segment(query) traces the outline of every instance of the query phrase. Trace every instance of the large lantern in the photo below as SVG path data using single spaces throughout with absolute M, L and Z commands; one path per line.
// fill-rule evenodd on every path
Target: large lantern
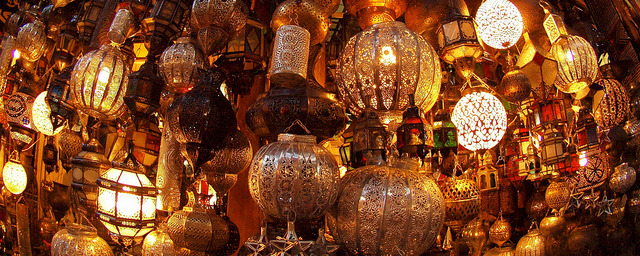
M 16 39 L 16 47 L 20 52 L 20 56 L 28 61 L 33 62 L 38 60 L 44 54 L 46 45 L 46 36 L 45 27 L 43 23 L 38 20 L 33 21 L 35 22 L 28 23 L 22 26 L 18 32 Z
M 193 2 L 191 13 L 191 26 L 198 31 L 198 40 L 206 55 L 210 55 L 224 47 L 226 42 L 231 39 L 241 29 L 245 26 L 247 19 L 249 10 L 243 1 L 239 0 L 233 0 L 229 1 L 223 0 L 199 0 Z M 217 33 L 209 33 L 214 31 Z
M 593 82 L 598 72 L 597 58 L 593 49 L 587 40 L 578 36 L 562 36 L 557 43 L 553 45 L 551 52 L 556 60 L 558 65 L 558 74 L 555 85 L 560 91 L 567 93 L 575 93 L 587 87 Z
M 255 155 L 249 170 L 249 186 L 251 195 L 266 215 L 284 220 L 295 215 L 297 220 L 310 220 L 320 217 L 335 201 L 338 193 L 340 176 L 338 166 L 335 157 L 325 148 L 317 144 L 315 136 L 305 135 L 280 134 L 277 142 L 271 143 L 261 148 Z
M 570 177 L 569 182 L 575 187 L 576 191 L 581 192 L 596 188 L 604 184 L 611 172 L 611 169 L 607 155 L 598 149 L 581 153 L 579 161 L 580 167 L 576 174 Z
M 369 165 L 350 172 L 342 178 L 342 183 L 339 197 L 334 210 L 330 212 L 330 219 L 335 220 L 335 226 L 330 225 L 331 232 L 335 239 L 346 247 L 349 252 L 355 255 L 397 255 L 402 252 L 412 255 L 420 255 L 432 246 L 443 223 L 445 214 L 442 195 L 432 179 L 424 175 L 408 170 L 385 166 Z
M 112 256 L 114 255 L 110 247 L 105 240 L 99 237 L 96 229 L 92 227 L 74 223 L 67 223 L 66 228 L 57 232 L 53 237 L 51 245 L 51 252 L 52 256 L 76 255 L 97 256 Z
M 478 34 L 484 43 L 496 49 L 505 49 L 510 47 L 518 41 L 522 33 L 524 25 L 522 16 L 516 6 L 508 0 L 489 0 L 482 3 L 477 12 L 475 20 L 477 24 Z
M 407 7 L 409 1 L 403 0 L 390 1 L 374 0 L 345 0 L 344 4 L 347 11 L 358 17 L 358 23 L 362 29 L 366 29 L 375 24 L 388 21 L 394 21 L 404 13 Z
M 181 23 L 183 20 L 183 16 L 192 1 L 188 0 L 157 0 L 155 3 L 148 17 L 141 22 L 145 38 L 145 42 L 146 48 L 150 50 L 149 54 L 155 56 L 159 55 L 164 48 L 169 44 L 169 40 L 178 34 L 182 29 Z
M 159 71 L 166 83 L 166 89 L 175 93 L 184 93 L 192 89 L 203 74 L 203 72 L 207 65 L 205 61 L 204 55 L 196 45 L 192 43 L 190 38 L 186 37 L 182 37 L 177 40 L 175 44 L 165 49 L 158 61 Z
M 600 79 L 594 83 L 604 88 L 594 94 L 594 100 L 592 105 L 593 109 L 593 116 L 597 125 L 604 129 L 609 129 L 623 122 L 629 113 L 630 99 L 628 93 L 621 83 L 613 79 Z
M 271 27 L 274 32 L 278 31 L 282 26 L 289 25 L 297 25 L 307 30 L 310 34 L 310 45 L 315 45 L 322 42 L 325 38 L 329 30 L 329 21 L 328 16 L 325 15 L 321 5 L 311 0 L 287 0 L 278 5 L 274 11 L 271 21 Z
M 471 179 L 459 178 L 454 177 L 441 185 L 440 188 L 443 194 L 446 211 L 445 224 L 456 231 L 458 231 L 469 221 L 478 215 L 480 208 L 479 188 L 475 182 Z
M 415 94 L 415 104 L 424 111 L 428 111 L 435 104 L 440 90 L 441 76 L 440 63 L 436 53 L 433 49 L 421 36 L 410 30 L 402 22 L 383 22 L 375 25 L 351 38 L 347 44 L 339 60 L 338 75 L 340 93 L 353 113 L 361 113 L 365 107 L 369 107 L 376 111 L 387 112 L 400 117 L 403 110 L 409 106 L 409 94 Z
M 533 229 L 535 230 L 530 230 L 527 234 L 520 239 L 517 244 L 515 254 L 517 256 L 546 256 L 545 249 L 545 239 L 538 229 Z
M 79 59 L 74 68 L 71 74 L 70 84 L 72 93 L 76 107 L 81 111 L 91 116 L 101 120 L 112 120 L 120 116 L 125 110 L 124 97 L 126 92 L 128 80 L 128 76 L 130 68 L 123 53 L 118 50 L 115 46 L 107 45 L 103 45 L 100 49 L 89 52 Z
M 458 142 L 466 148 L 473 151 L 485 149 L 490 149 L 497 145 L 506 132 L 507 120 L 506 110 L 499 99 L 490 93 L 476 87 L 465 91 L 465 95 L 462 98 L 456 105 L 453 112 L 452 120 L 458 130 Z

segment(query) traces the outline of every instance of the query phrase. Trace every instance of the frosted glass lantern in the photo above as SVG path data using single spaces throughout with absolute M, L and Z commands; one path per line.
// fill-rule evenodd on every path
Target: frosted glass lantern
M 518 9 L 514 4 L 507 0 L 488 0 L 483 2 L 479 8 L 475 19 L 477 24 L 477 32 L 484 43 L 496 49 L 505 49 L 511 47 L 518 41 L 523 31 L 523 19 Z
M 486 149 L 490 149 L 497 145 L 504 135 L 507 127 L 507 113 L 502 103 L 497 97 L 486 91 L 480 88 L 472 88 L 465 91 L 466 95 L 464 95 L 456 105 L 453 112 L 452 121 L 455 125 L 458 131 L 458 142 L 466 148 L 473 151 Z
M 5 165 L 2 172 L 2 178 L 4 185 L 7 190 L 13 194 L 17 195 L 22 193 L 26 188 L 28 180 L 27 172 L 26 171 L 22 164 L 15 160 L 11 158 Z

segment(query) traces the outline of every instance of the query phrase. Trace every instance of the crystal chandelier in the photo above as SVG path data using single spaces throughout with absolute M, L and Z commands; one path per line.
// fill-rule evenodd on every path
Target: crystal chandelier
M 505 49 L 514 45 L 519 39 L 523 31 L 523 19 L 518 9 L 514 4 L 507 0 L 487 0 L 479 8 L 475 19 L 477 24 L 478 31 L 477 32 L 483 42 L 492 47 L 498 49 Z
M 466 148 L 473 151 L 486 149 L 490 149 L 497 145 L 504 135 L 507 127 L 507 114 L 505 109 L 500 100 L 492 94 L 480 88 L 477 87 L 466 90 L 464 95 L 456 105 L 453 112 L 452 120 L 458 130 L 458 142 Z

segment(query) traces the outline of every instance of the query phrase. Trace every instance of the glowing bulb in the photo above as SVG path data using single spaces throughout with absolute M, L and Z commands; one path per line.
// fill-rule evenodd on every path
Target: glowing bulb
M 98 75 L 98 82 L 104 85 L 108 83 L 110 74 L 110 70 L 107 68 L 105 67 L 101 69 Z
M 14 50 L 12 55 L 13 57 L 13 59 L 19 59 L 20 57 L 20 51 L 16 49 L 17 50 Z
M 566 61 L 573 62 L 574 60 L 574 56 L 572 51 L 570 50 L 568 50 L 565 55 Z
M 46 101 L 47 91 L 42 91 L 36 98 L 33 104 L 31 115 L 32 121 L 34 125 L 36 130 L 48 136 L 53 136 L 61 132 L 64 126 L 60 126 L 55 131 L 51 122 L 50 117 L 51 110 Z
M 10 160 L 10 161 L 6 163 L 3 169 L 2 175 L 3 175 L 2 179 L 8 191 L 9 191 L 13 194 L 21 194 L 26 188 L 28 179 L 27 178 L 27 174 L 25 168 L 21 164 L 14 160 Z
M 396 63 L 396 57 L 394 53 L 392 48 L 389 46 L 383 46 L 381 50 L 381 57 L 380 62 L 384 65 L 391 65 Z
M 588 159 L 585 152 L 582 152 L 579 157 L 579 165 L 583 167 L 587 166 L 588 162 Z

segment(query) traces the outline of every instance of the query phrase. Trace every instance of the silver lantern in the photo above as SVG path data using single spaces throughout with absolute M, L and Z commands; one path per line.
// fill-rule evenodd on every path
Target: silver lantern
M 270 67 L 270 80 L 273 84 L 280 85 L 286 84 L 293 85 L 297 85 L 302 83 L 306 80 L 307 74 L 307 66 L 309 54 L 310 33 L 305 29 L 299 26 L 293 25 L 286 25 L 279 28 L 275 35 Z
M 206 65 L 205 57 L 201 50 L 193 43 L 189 37 L 182 37 L 177 40 L 175 44 L 165 49 L 158 62 L 159 71 L 166 83 L 166 89 L 171 92 L 176 93 L 184 93 L 192 89 L 203 73 L 203 69 L 206 69 L 207 63 Z

